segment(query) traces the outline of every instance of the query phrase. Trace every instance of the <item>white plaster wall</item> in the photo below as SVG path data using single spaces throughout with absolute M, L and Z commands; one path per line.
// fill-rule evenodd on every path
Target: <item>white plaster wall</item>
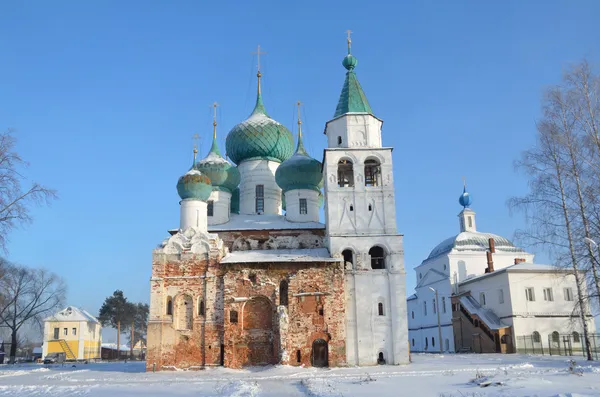
M 359 113 L 348 113 L 327 123 L 325 131 L 328 139 L 328 148 L 357 148 L 361 147 L 376 148 L 381 148 L 381 133 L 382 121 L 369 114 Z M 338 145 L 338 137 L 341 137 L 342 142 Z
M 393 234 L 397 233 L 392 160 L 392 148 L 383 148 L 375 150 L 344 150 L 326 149 L 323 169 L 324 185 L 326 193 L 325 212 L 327 231 L 329 235 Z M 368 159 L 377 159 L 381 165 L 381 181 L 380 186 L 372 187 L 365 186 L 364 173 L 364 162 Z M 350 160 L 353 164 L 354 180 L 354 187 L 339 187 L 337 177 L 338 162 L 342 159 Z
M 319 222 L 319 193 L 313 190 L 307 189 L 295 189 L 285 193 L 286 207 L 286 211 L 285 216 L 288 221 L 295 222 Z M 300 214 L 300 199 L 307 199 L 307 214 Z
M 217 190 L 213 190 L 209 198 L 209 201 L 213 201 L 213 216 L 207 216 L 208 221 L 208 225 L 217 225 L 229 222 L 230 211 L 231 193 L 224 191 Z
M 198 200 L 186 199 L 180 201 L 180 229 L 185 230 L 191 227 L 195 227 L 205 232 L 207 231 L 208 224 L 207 223 L 207 206 L 206 202 Z
M 238 165 L 238 169 L 241 177 L 241 182 L 239 186 L 240 192 L 240 214 L 256 214 L 256 185 L 264 185 L 264 214 L 281 214 L 281 196 L 282 192 L 275 180 L 275 173 L 280 163 L 272 161 L 259 159 L 257 160 L 247 160 Z
M 473 277 L 484 274 L 487 267 L 486 251 L 465 251 L 461 252 L 457 251 L 453 251 L 448 256 L 449 260 L 451 280 L 454 280 L 454 276 L 455 272 L 459 283 Z M 499 270 L 514 265 L 515 258 L 524 258 L 528 262 L 533 262 L 534 255 L 526 253 L 502 252 L 498 251 L 493 255 L 494 269 Z
M 470 291 L 472 297 L 478 301 L 485 308 L 493 310 L 496 315 L 502 318 L 503 317 L 512 316 L 512 303 L 509 282 L 509 273 L 505 272 L 495 275 L 486 277 L 482 279 L 460 286 L 460 292 L 465 292 Z M 500 303 L 500 290 L 504 291 L 503 292 L 504 303 Z M 481 293 L 485 293 L 485 305 L 480 301 L 481 297 Z

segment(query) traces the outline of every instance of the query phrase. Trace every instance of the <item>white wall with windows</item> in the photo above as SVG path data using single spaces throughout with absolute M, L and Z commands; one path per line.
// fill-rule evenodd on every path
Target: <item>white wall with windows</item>
M 237 166 L 240 173 L 241 181 L 239 186 L 240 192 L 240 214 L 254 215 L 259 214 L 263 214 L 280 215 L 282 209 L 281 190 L 275 180 L 275 173 L 280 163 L 273 161 L 259 159 L 255 160 L 246 160 Z

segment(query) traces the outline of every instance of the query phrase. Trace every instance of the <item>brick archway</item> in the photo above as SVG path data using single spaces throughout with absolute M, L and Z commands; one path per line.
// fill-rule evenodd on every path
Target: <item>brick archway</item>
M 246 360 L 245 365 L 265 365 L 277 363 L 277 359 L 274 353 L 274 347 L 273 342 L 274 338 L 273 323 L 274 310 L 271 302 L 266 296 L 257 296 L 246 302 L 243 308 L 243 327 L 247 348 Z

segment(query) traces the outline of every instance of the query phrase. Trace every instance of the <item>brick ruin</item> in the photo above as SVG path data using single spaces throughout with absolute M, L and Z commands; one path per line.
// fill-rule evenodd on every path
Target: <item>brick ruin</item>
M 261 259 L 239 263 L 223 260 L 228 252 L 281 249 L 302 250 L 323 247 L 323 229 L 285 230 L 227 231 L 211 235 L 191 228 L 172 236 L 153 252 L 151 287 L 151 307 L 148 330 L 147 370 L 194 369 L 222 365 L 233 368 L 255 365 L 279 364 L 314 366 L 346 366 L 344 269 L 341 259 L 323 258 L 299 258 L 295 260 Z

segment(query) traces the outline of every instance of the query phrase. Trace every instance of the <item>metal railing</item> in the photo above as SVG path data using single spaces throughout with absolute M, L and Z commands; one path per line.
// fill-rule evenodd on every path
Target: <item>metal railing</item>
M 547 355 L 570 356 L 579 356 L 586 357 L 586 343 L 583 335 L 578 333 L 564 334 L 553 333 L 548 335 L 523 335 L 515 337 L 516 343 L 516 349 L 518 353 Z M 589 341 L 593 359 L 598 360 L 600 356 L 600 334 L 589 334 Z

